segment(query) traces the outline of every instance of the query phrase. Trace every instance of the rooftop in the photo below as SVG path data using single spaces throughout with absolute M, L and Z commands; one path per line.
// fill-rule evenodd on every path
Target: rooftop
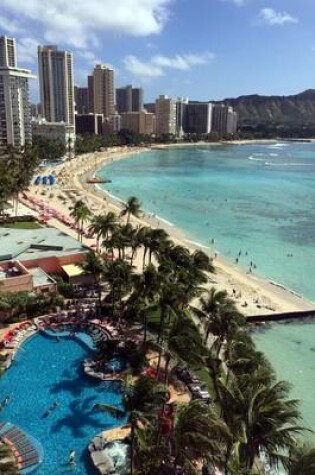
M 76 240 L 60 230 L 53 228 L 44 228 L 31 230 L 29 229 L 19 229 L 0 227 L 0 261 L 16 259 L 20 261 L 24 261 L 54 256 L 59 257 L 71 254 L 84 253 L 89 249 Z

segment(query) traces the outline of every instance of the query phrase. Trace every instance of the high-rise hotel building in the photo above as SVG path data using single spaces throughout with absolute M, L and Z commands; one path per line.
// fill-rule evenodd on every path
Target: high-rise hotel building
M 89 76 L 88 89 L 89 87 L 89 96 L 93 98 L 93 109 L 92 109 L 95 114 L 103 114 L 104 118 L 108 118 L 115 113 L 115 103 L 114 74 L 114 70 L 104 65 L 95 65 L 92 76 Z
M 177 110 L 177 101 L 164 95 L 160 95 L 156 102 L 155 108 L 156 118 L 156 135 L 159 136 L 165 134 L 169 134 L 176 135 L 177 129 L 177 118 L 176 114 Z
M 22 69 L 17 67 L 16 43 L 15 39 L 2 36 L 0 39 L 0 146 L 4 147 L 11 146 L 19 148 L 30 142 L 32 138 L 31 123 L 31 114 L 29 98 L 29 79 L 36 77 L 31 75 L 29 70 Z
M 143 110 L 143 88 L 133 88 L 132 85 L 127 85 L 126 87 L 116 88 L 116 104 L 117 112 L 119 113 L 139 112 Z
M 64 122 L 73 125 L 75 124 L 75 106 L 74 89 L 73 66 L 73 55 L 71 52 L 58 50 L 57 46 L 38 46 L 38 60 L 41 104 L 42 116 L 47 122 Z

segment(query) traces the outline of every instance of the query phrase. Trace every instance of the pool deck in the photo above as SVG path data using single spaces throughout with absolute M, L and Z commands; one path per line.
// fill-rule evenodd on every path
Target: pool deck
M 129 436 L 131 432 L 131 428 L 130 423 L 126 425 L 112 429 L 101 432 L 101 436 L 109 442 L 116 440 L 122 440 Z

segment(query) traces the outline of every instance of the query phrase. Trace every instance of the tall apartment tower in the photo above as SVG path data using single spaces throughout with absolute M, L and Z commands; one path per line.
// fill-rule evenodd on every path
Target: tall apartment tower
M 237 114 L 232 107 L 221 104 L 217 104 L 213 106 L 212 123 L 212 131 L 217 133 L 221 136 L 225 134 L 235 133 L 237 129 Z
M 183 98 L 177 98 L 176 109 L 176 136 L 181 139 L 184 133 L 184 123 L 186 114 L 185 114 L 188 102 L 188 98 L 181 97 Z
M 105 118 L 109 117 L 115 113 L 115 108 L 114 104 L 115 100 L 114 95 L 114 70 L 109 68 L 104 65 L 96 65 L 93 71 L 93 112 L 97 114 L 103 114 Z
M 176 135 L 177 129 L 176 107 L 177 101 L 168 97 L 164 95 L 160 95 L 156 102 L 155 112 L 156 114 L 156 132 L 157 136 L 164 134 L 171 134 Z
M 88 78 L 88 112 L 90 113 L 94 113 L 94 80 L 93 75 L 89 75 Z
M 212 104 L 208 102 L 189 102 L 186 107 L 183 126 L 185 134 L 186 133 L 209 134 L 211 132 L 212 122 Z
M 75 124 L 74 88 L 73 67 L 73 54 L 67 51 L 59 51 L 57 46 L 38 46 L 38 62 L 39 70 L 40 92 L 42 116 L 47 122 L 64 122 L 73 125 Z
M 2 36 L 0 39 L 0 146 L 4 147 L 11 146 L 19 148 L 32 141 L 31 119 L 31 111 L 29 99 L 29 79 L 36 77 L 31 75 L 29 70 L 22 69 L 17 67 L 16 45 L 15 39 Z
M 120 113 L 134 112 L 139 112 L 143 110 L 143 88 L 133 88 L 132 85 L 127 85 L 126 87 L 116 88 L 116 105 L 117 111 L 120 115 Z
M 84 87 L 74 86 L 75 102 L 75 107 L 77 114 L 88 114 L 89 110 L 88 92 L 88 88 Z

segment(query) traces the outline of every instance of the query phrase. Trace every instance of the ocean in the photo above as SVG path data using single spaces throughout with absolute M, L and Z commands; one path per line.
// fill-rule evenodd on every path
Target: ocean
M 210 248 L 213 239 L 217 251 L 233 261 L 241 251 L 239 265 L 247 269 L 251 260 L 255 265 L 255 272 L 287 287 L 315 302 L 315 256 L 314 247 L 315 225 L 315 143 L 280 142 L 237 146 L 229 145 L 215 146 L 177 147 L 138 154 L 131 158 L 110 163 L 101 170 L 97 175 L 111 179 L 113 183 L 104 185 L 107 191 L 123 200 L 134 194 L 141 200 L 143 210 L 159 216 L 180 229 L 188 240 L 195 241 Z M 314 361 L 311 338 L 315 341 L 315 326 L 311 323 L 274 326 L 256 338 L 258 346 L 263 349 L 281 378 L 290 380 L 294 386 L 293 394 L 303 400 L 302 408 L 304 417 L 315 431 L 315 410 L 312 419 L 309 411 L 315 394 Z M 296 340 L 302 342 L 294 346 L 286 332 L 298 334 Z M 284 371 L 284 361 L 292 371 Z M 308 380 L 302 385 L 303 375 Z

